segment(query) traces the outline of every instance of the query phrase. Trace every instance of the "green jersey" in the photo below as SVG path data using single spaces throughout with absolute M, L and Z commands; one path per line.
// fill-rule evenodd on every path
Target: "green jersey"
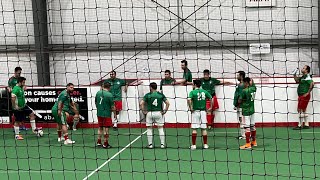
M 162 86 L 165 85 L 171 85 L 171 84 L 176 82 L 177 81 L 173 78 L 169 78 L 171 79 L 162 79 L 160 83 L 160 90 L 162 90 Z
M 253 85 L 247 88 L 243 89 L 240 95 L 239 99 L 243 100 L 242 101 L 242 115 L 245 116 L 249 116 L 255 113 L 254 105 L 254 101 L 256 89 L 256 87 L 253 83 Z
M 237 106 L 242 107 L 242 104 L 239 105 L 239 99 L 240 95 L 244 88 L 244 84 L 242 83 L 241 83 L 237 85 L 234 95 L 234 99 L 233 103 L 234 107 L 239 107 Z
M 52 109 L 57 110 L 58 110 L 58 104 L 61 102 L 63 104 L 63 108 L 62 110 L 66 112 L 68 112 L 70 108 L 71 99 L 70 94 L 66 91 L 68 90 L 64 90 L 59 94 L 58 99 L 55 103 Z
M 206 80 L 207 79 L 202 78 L 200 79 L 202 86 L 201 84 L 202 89 L 203 89 L 209 92 L 209 94 L 213 95 L 211 96 L 215 95 L 215 86 L 220 84 L 220 81 L 214 78 L 210 77 L 210 78 Z
M 16 85 L 18 82 L 17 83 L 17 78 L 14 76 L 12 76 L 8 81 L 8 86 L 12 88 L 13 89 Z
M 108 78 L 110 79 L 105 80 L 104 83 L 108 83 L 107 82 L 111 84 L 111 87 L 110 92 L 111 92 L 113 96 L 115 101 L 120 101 L 122 98 L 122 91 L 121 87 L 126 85 L 126 81 L 121 79 L 116 78 L 114 79 Z
M 192 82 L 192 76 L 191 72 L 188 68 L 184 71 L 183 75 L 183 79 L 184 79 L 188 82 Z
M 197 88 L 197 89 L 191 91 L 189 94 L 188 98 L 192 100 L 193 110 L 206 110 L 206 99 L 212 99 L 211 93 L 210 95 L 209 92 L 205 90 Z
M 20 109 L 25 107 L 26 102 L 25 99 L 24 91 L 23 87 L 19 86 L 14 86 L 13 90 L 12 91 L 12 95 L 15 95 L 16 97 L 15 104 L 16 102 L 16 104 Z
M 100 117 L 105 117 L 110 118 L 111 116 L 112 108 L 114 105 L 114 101 L 113 96 L 109 91 L 103 90 L 101 90 L 97 92 L 95 98 L 95 102 L 97 109 L 97 116 Z
M 305 75 L 299 78 L 299 85 L 297 91 L 299 96 L 300 96 L 304 94 L 308 93 L 310 86 L 313 82 L 313 81 L 310 75 L 308 74 Z
M 159 92 L 156 91 L 148 93 L 144 96 L 143 100 L 147 105 L 147 111 L 163 111 L 163 103 L 167 100 L 164 94 L 163 94 Z

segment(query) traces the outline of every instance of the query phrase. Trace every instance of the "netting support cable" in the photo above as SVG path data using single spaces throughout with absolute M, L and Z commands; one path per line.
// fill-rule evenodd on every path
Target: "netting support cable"
M 32 0 L 33 19 L 34 23 L 34 38 L 35 42 L 36 60 L 37 71 L 38 83 L 39 86 L 46 86 L 50 85 L 50 68 L 49 63 L 48 38 L 48 34 L 47 9 L 47 5 L 46 0 Z
M 320 72 L 320 39 L 318 34 L 318 64 L 319 74 Z M 318 17 L 320 17 L 320 7 L 318 4 Z M 318 19 L 318 32 L 320 32 L 320 24 Z
M 150 0 L 162 8 L 166 10 L 175 16 L 179 19 L 180 19 L 180 22 L 184 22 L 198 31 L 202 34 L 204 35 L 214 42 L 218 44 L 224 49 L 235 55 L 237 57 L 246 62 L 256 69 L 258 70 L 263 74 L 268 75 L 266 76 L 271 77 L 270 75 L 265 72 L 264 71 L 253 64 L 249 62 L 250 61 L 246 59 L 241 56 L 225 46 L 221 43 L 217 41 L 209 35 L 198 28 L 192 24 L 187 21 L 187 20 L 191 15 L 195 14 L 198 10 L 202 8 L 210 2 L 211 0 L 208 1 L 204 4 L 198 9 L 190 15 L 189 16 L 185 18 L 181 18 L 180 16 L 173 12 L 154 0 Z

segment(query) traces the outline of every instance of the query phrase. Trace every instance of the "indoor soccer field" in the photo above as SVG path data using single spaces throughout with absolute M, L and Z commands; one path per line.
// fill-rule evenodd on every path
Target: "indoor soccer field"
M 19 143 L 12 139 L 11 130 L 4 131 L 0 142 L 2 147 L 0 152 L 1 162 L 0 169 L 1 179 L 86 179 L 179 179 L 262 179 L 316 179 L 319 175 L 320 170 L 319 157 L 320 153 L 317 146 L 320 142 L 318 135 L 320 130 L 315 128 L 304 131 L 293 131 L 289 128 L 258 128 L 258 146 L 251 150 L 239 151 L 239 147 L 245 141 L 236 139 L 238 129 L 228 128 L 219 128 L 209 131 L 209 149 L 205 150 L 201 149 L 202 143 L 199 137 L 197 144 L 200 149 L 190 152 L 190 129 L 166 129 L 167 137 L 167 148 L 162 150 L 159 146 L 159 138 L 155 132 L 155 149 L 147 149 L 145 129 L 121 129 L 117 132 L 112 131 L 110 141 L 113 147 L 112 149 L 103 149 L 95 146 L 95 131 L 91 129 L 83 129 L 71 134 L 76 144 L 67 147 L 57 142 L 55 130 L 51 129 L 43 138 L 37 138 L 33 136 L 27 136 L 25 142 Z

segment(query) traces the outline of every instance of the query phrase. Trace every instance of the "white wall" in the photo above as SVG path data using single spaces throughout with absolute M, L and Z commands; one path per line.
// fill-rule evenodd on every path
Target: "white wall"
M 293 78 L 278 78 L 274 79 L 271 78 L 263 81 L 269 83 L 277 83 L 275 84 L 258 84 L 261 79 L 253 79 L 257 84 L 257 90 L 255 100 L 255 117 L 257 122 L 297 122 L 298 116 L 296 109 L 297 105 L 297 84 L 290 84 L 294 82 Z M 170 102 L 170 107 L 168 112 L 165 116 L 165 122 L 170 123 L 191 123 L 191 116 L 190 112 L 187 112 L 187 94 L 191 91 L 192 87 L 190 86 L 164 86 L 164 93 Z M 151 81 L 159 84 L 159 80 L 143 80 L 143 85 L 137 86 L 130 86 L 127 94 L 123 93 L 123 99 L 124 109 L 120 116 L 120 122 L 129 123 L 139 122 L 139 120 L 143 118 L 139 116 L 139 109 L 138 102 L 149 90 L 148 85 Z M 233 86 L 217 86 L 216 91 L 220 107 L 216 112 L 215 122 L 220 123 L 237 123 L 236 113 L 233 109 L 233 98 L 235 87 Z M 320 122 L 320 92 L 319 94 L 320 86 L 316 85 L 312 93 L 312 97 L 307 109 L 310 122 Z M 94 96 L 99 87 L 91 87 L 92 94 L 89 93 L 88 96 L 92 95 L 92 107 L 89 102 L 89 122 L 97 122 L 94 101 Z M 319 77 L 312 79 L 316 82 L 320 82 L 320 78 Z M 92 114 L 90 111 L 92 109 Z

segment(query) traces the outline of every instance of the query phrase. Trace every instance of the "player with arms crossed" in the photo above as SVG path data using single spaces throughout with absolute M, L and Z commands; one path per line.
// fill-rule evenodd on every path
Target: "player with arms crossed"
M 237 84 L 236 89 L 234 95 L 234 102 L 233 100 L 234 110 L 238 111 L 237 112 L 237 119 L 239 120 L 240 126 L 239 125 L 240 129 L 238 139 L 245 139 L 245 135 L 244 124 L 242 113 L 242 104 L 239 104 L 239 99 L 240 95 L 244 88 L 244 83 L 243 81 L 245 77 L 245 72 L 243 71 L 238 71 L 237 74 L 237 79 L 239 82 L 239 84 Z
M 58 141 L 59 142 L 63 141 L 62 140 L 62 132 L 64 136 L 64 145 L 73 144 L 76 142 L 69 139 L 68 134 L 67 121 L 68 115 L 67 111 L 68 112 L 70 108 L 70 104 L 72 101 L 70 95 L 74 90 L 74 86 L 72 83 L 68 83 L 66 89 L 61 92 L 58 97 L 58 100 L 57 100 L 52 108 L 52 114 L 56 123 L 57 123 Z
M 98 131 L 98 135 L 97 146 L 101 146 L 106 149 L 111 148 L 111 146 L 108 141 L 109 137 L 109 128 L 112 127 L 112 122 L 111 113 L 113 112 L 114 117 L 116 120 L 117 116 L 115 112 L 116 111 L 114 103 L 113 96 L 110 92 L 110 90 L 111 84 L 107 82 L 102 85 L 102 89 L 96 93 L 95 99 L 95 103 L 97 108 L 97 115 L 99 127 Z M 102 133 L 104 136 L 104 144 L 102 145 L 101 139 Z
M 23 77 L 18 77 L 16 86 L 12 89 L 11 98 L 13 113 L 15 117 L 14 129 L 15 133 L 15 138 L 18 140 L 23 140 L 23 138 L 19 133 L 19 127 L 24 120 L 25 120 L 26 116 L 29 116 L 32 129 L 33 133 L 37 134 L 38 130 L 40 130 L 40 128 L 36 128 L 35 115 L 31 109 L 26 105 L 26 101 L 24 93 L 24 88 L 26 79 Z
M 202 130 L 203 142 L 204 143 L 203 147 L 204 149 L 208 149 L 209 147 L 207 143 L 207 130 L 206 132 L 207 125 L 206 106 L 206 99 L 212 99 L 212 97 L 210 93 L 205 90 L 201 89 L 201 81 L 199 80 L 194 80 L 193 82 L 194 86 L 194 90 L 193 90 L 189 93 L 188 100 L 188 107 L 192 114 L 191 128 L 193 129 L 192 134 L 192 144 L 190 148 L 191 150 L 195 150 L 196 148 L 197 129 L 201 128 Z M 208 111 L 212 111 L 213 99 L 210 104 L 210 106 L 207 110 Z
M 116 78 L 116 73 L 115 71 L 111 71 L 110 74 L 110 78 L 104 81 L 104 83 L 108 83 L 107 82 L 111 85 L 110 93 L 111 92 L 114 98 L 114 100 L 116 111 L 117 118 L 115 119 L 113 127 L 115 131 L 116 129 L 117 131 L 117 122 L 119 118 L 119 114 L 123 107 L 122 106 L 122 86 L 125 86 L 124 91 L 125 92 L 127 92 L 128 87 L 128 83 L 124 80 L 122 79 Z
M 297 71 L 295 71 L 294 75 L 294 79 L 299 85 L 297 90 L 298 96 L 298 105 L 297 110 L 299 114 L 299 121 L 298 126 L 294 128 L 294 130 L 298 130 L 302 129 L 302 125 L 303 121 L 302 119 L 304 119 L 304 124 L 303 129 L 309 129 L 309 125 L 308 118 L 306 112 L 307 107 L 310 100 L 310 94 L 314 86 L 314 83 L 309 73 L 310 73 L 310 66 L 306 65 L 305 65 L 301 71 L 303 75 L 301 76 L 303 77 L 297 77 L 296 75 Z
M 246 141 L 246 145 L 240 146 L 240 149 L 251 149 L 253 145 L 254 146 L 257 146 L 256 137 L 256 132 L 254 115 L 255 111 L 254 104 L 254 100 L 256 91 L 256 87 L 254 83 L 253 84 L 253 80 L 248 77 L 247 77 L 243 79 L 244 87 L 244 88 L 241 93 L 239 98 L 239 102 L 242 106 L 242 113 L 244 121 L 244 125 Z M 250 136 L 252 139 L 251 143 L 250 141 Z
M 165 95 L 157 91 L 157 84 L 153 82 L 149 85 L 150 89 L 150 92 L 145 95 L 143 99 L 140 103 L 140 108 L 146 116 L 147 136 L 148 144 L 147 148 L 153 148 L 153 131 L 152 127 L 154 122 L 157 126 L 158 128 L 161 145 L 161 148 L 165 148 L 165 135 L 163 127 L 164 126 L 164 122 L 163 115 L 168 111 L 170 103 L 169 102 L 165 96 Z M 163 103 L 167 104 L 166 105 L 165 109 L 163 111 Z

